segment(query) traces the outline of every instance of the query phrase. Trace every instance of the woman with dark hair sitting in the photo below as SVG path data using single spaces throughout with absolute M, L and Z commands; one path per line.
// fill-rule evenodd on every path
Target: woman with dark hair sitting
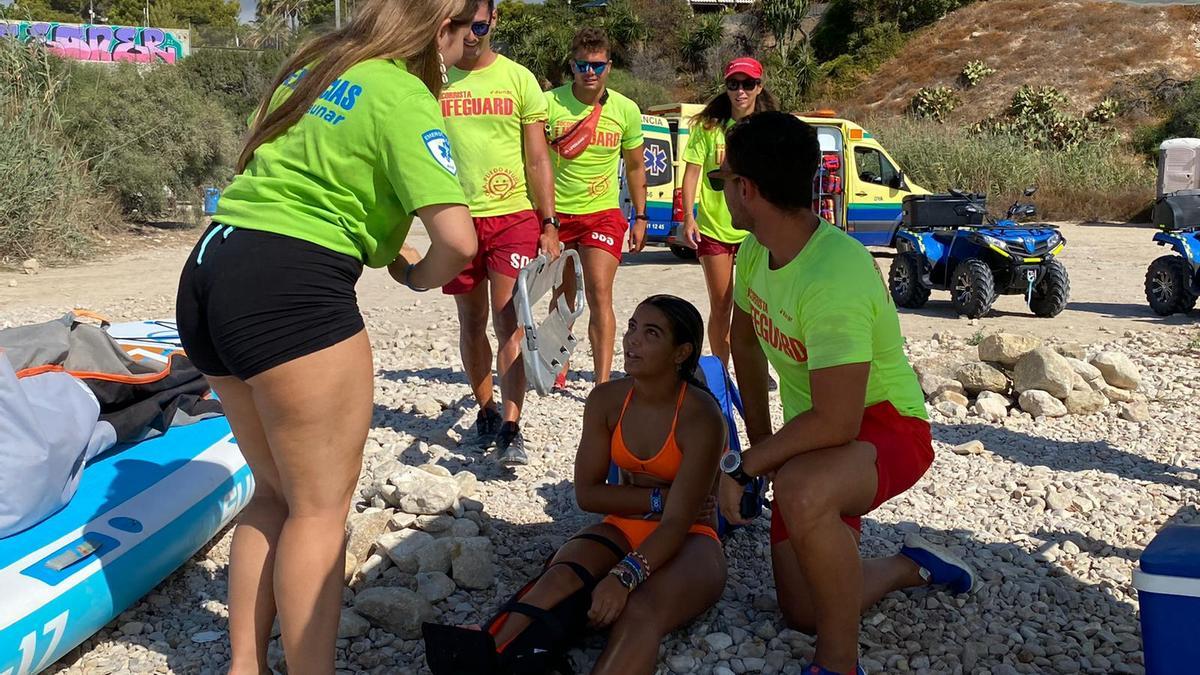
M 593 673 L 653 673 L 663 637 L 704 612 L 721 597 L 726 578 L 726 561 L 717 533 L 714 499 L 719 460 L 726 440 L 725 421 L 716 401 L 694 377 L 703 342 L 703 321 L 695 306 L 675 296 L 655 295 L 642 302 L 631 317 L 623 341 L 626 378 L 598 385 L 587 400 L 575 471 L 576 499 L 584 510 L 606 515 L 602 522 L 585 528 L 561 547 L 539 578 L 525 587 L 486 627 L 500 655 L 514 647 L 532 656 L 545 649 L 533 648 L 521 635 L 535 623 L 562 625 L 585 620 L 593 628 L 612 627 L 608 641 Z M 621 485 L 606 483 L 611 462 L 623 469 Z M 559 611 L 572 602 L 578 615 L 545 619 L 549 610 Z

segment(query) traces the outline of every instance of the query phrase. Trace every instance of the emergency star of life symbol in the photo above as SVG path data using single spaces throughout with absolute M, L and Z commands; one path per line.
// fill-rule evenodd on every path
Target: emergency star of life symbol
M 649 174 L 656 177 L 663 174 L 667 169 L 667 155 L 663 148 L 657 145 L 650 145 L 645 148 L 644 153 L 644 161 Z

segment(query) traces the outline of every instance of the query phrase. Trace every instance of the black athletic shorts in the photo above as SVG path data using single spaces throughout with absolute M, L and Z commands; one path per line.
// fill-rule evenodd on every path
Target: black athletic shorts
M 187 260 L 181 276 L 176 305 L 176 318 L 183 347 L 190 360 L 206 375 L 235 376 L 243 381 L 284 363 L 324 349 L 353 336 L 365 327 L 357 305 L 355 287 L 363 266 L 359 260 L 300 239 L 213 223 L 201 238 Z

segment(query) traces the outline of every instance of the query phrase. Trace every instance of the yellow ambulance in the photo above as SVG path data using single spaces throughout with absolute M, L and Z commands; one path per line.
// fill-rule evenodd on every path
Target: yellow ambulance
M 816 128 L 822 151 L 821 165 L 814 181 L 814 211 L 853 236 L 865 245 L 892 247 L 896 230 L 900 223 L 903 198 L 911 194 L 928 194 L 928 190 L 912 182 L 882 145 L 862 127 L 826 109 L 796 115 L 802 120 Z M 669 225 L 657 227 L 649 240 L 668 244 L 676 255 L 683 258 L 693 257 L 693 251 L 675 242 L 673 233 L 683 222 L 682 185 L 684 170 L 682 159 L 687 143 L 691 119 L 703 109 L 704 105 L 679 103 L 651 107 L 643 117 L 643 129 L 647 131 L 648 149 L 651 129 L 661 139 L 664 120 L 670 144 L 671 171 L 658 174 L 671 173 L 673 180 L 670 202 L 671 218 Z M 649 180 L 649 149 L 647 164 Z

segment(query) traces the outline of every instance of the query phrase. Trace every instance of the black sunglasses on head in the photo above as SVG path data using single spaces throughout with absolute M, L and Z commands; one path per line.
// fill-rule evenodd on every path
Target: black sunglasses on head
M 730 79 L 725 82 L 728 91 L 734 91 L 742 90 L 746 91 L 752 91 L 757 89 L 761 85 L 761 80 L 753 79 Z

